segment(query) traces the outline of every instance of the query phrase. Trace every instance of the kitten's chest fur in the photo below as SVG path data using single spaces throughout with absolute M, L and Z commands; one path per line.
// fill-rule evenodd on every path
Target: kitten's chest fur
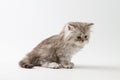
M 63 43 L 64 45 L 59 47 L 58 45 L 59 48 L 57 49 L 56 53 L 58 54 L 71 55 L 72 55 L 78 52 L 82 47 L 79 47 L 74 44 L 67 43 Z M 62 43 L 61 43 L 61 44 L 62 44 Z

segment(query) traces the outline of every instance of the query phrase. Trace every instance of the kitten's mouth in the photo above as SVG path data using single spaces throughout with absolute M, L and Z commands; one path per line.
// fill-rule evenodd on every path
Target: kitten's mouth
M 78 42 L 81 44 L 87 44 L 88 42 L 88 40 L 79 40 Z
M 81 39 L 81 40 L 78 39 L 74 40 L 82 43 L 84 43 L 86 40 Z

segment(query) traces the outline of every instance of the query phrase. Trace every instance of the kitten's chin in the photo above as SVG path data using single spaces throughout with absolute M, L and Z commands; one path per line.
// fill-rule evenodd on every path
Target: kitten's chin
M 84 44 L 88 44 L 89 43 L 88 39 L 87 41 L 84 41 Z
M 82 47 L 86 44 L 82 43 L 77 43 L 76 41 L 75 45 L 79 47 Z

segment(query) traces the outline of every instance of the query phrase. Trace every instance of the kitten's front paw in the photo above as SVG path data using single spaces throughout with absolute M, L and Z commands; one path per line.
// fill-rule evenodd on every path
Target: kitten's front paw
M 60 65 L 58 63 L 54 62 L 50 63 L 49 63 L 48 67 L 54 69 L 59 69 L 60 67 Z
M 72 62 L 68 64 L 62 64 L 62 67 L 67 69 L 71 69 L 75 66 L 74 65 Z

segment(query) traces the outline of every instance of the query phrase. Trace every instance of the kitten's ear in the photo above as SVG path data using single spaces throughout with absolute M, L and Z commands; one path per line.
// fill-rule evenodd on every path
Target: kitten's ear
M 66 24 L 64 28 L 64 39 L 68 40 L 66 39 L 70 38 L 67 36 L 70 36 L 71 32 L 74 32 L 75 31 L 75 27 L 69 24 Z
M 93 24 L 94 26 L 94 23 L 87 23 L 85 28 L 86 30 L 90 30 L 92 27 Z
M 68 24 L 65 26 L 67 30 L 72 31 L 76 30 L 75 29 L 75 27 L 69 24 Z
M 91 26 L 95 24 L 93 23 L 87 23 L 87 26 Z

